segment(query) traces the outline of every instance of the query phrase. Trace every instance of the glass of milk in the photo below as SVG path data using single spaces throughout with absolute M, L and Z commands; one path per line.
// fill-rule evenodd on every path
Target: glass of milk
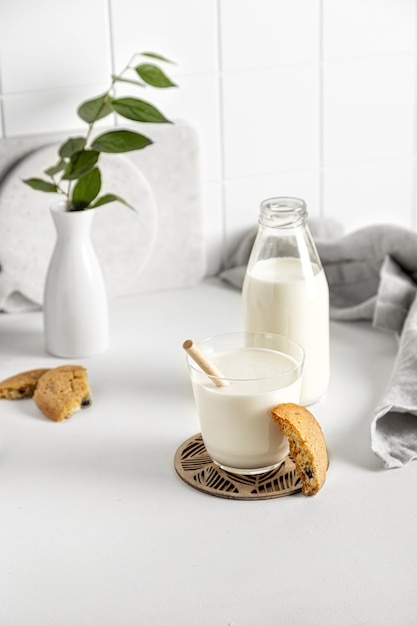
M 288 441 L 272 418 L 271 411 L 277 404 L 288 402 L 299 403 L 304 359 L 304 351 L 299 345 L 287 337 L 271 333 L 257 332 L 237 332 L 216 336 L 199 342 L 199 348 L 220 372 L 223 385 L 219 386 L 219 381 L 208 375 L 187 354 L 187 361 L 203 439 L 207 452 L 215 463 L 227 471 L 239 474 L 257 474 L 274 469 L 288 455 Z

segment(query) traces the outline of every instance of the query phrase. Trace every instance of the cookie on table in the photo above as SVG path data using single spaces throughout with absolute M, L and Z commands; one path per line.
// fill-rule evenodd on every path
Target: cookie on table
M 328 466 L 328 457 L 325 439 L 320 425 L 314 416 L 305 407 L 291 403 L 283 403 L 275 407 L 272 411 L 272 416 L 279 426 L 282 432 L 288 437 L 289 443 L 290 455 L 294 462 L 296 471 L 301 480 L 303 495 L 315 495 L 325 483 Z
M 64 365 L 50 370 L 40 377 L 33 396 L 33 400 L 46 417 L 54 421 L 58 422 L 68 418 L 81 408 L 91 405 L 91 394 L 89 386 L 87 371 L 83 366 L 77 365 Z
M 32 397 L 40 377 L 49 370 L 45 368 L 38 369 L 34 369 L 19 373 L 8 378 L 0 382 L 0 398 L 5 399 L 14 400 Z

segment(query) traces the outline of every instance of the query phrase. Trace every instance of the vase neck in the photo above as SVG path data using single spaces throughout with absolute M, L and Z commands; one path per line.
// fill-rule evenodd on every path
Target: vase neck
M 89 210 L 73 212 L 65 211 L 61 205 L 51 207 L 51 213 L 58 236 L 62 238 L 68 238 L 77 237 L 78 239 L 89 238 L 94 217 L 94 210 Z

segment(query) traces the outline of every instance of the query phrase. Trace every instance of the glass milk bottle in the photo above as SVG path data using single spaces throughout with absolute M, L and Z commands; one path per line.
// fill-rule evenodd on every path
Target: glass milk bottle
M 305 202 L 299 198 L 277 197 L 261 202 L 258 231 L 249 261 L 243 287 L 243 313 L 245 330 L 277 333 L 289 337 L 305 349 L 305 360 L 300 404 L 310 405 L 319 399 L 326 391 L 329 379 L 329 289 L 322 265 L 308 227 L 308 215 Z

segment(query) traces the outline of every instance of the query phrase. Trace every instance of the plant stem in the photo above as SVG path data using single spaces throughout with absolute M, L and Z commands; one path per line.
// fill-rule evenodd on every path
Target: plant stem
M 97 120 L 99 115 L 106 103 L 110 96 L 110 92 L 111 92 L 114 86 L 122 77 L 125 72 L 132 67 L 132 63 L 136 55 L 135 53 L 131 58 L 127 64 L 119 74 L 113 76 L 109 87 L 104 96 L 102 104 L 98 110 L 95 117 L 92 122 L 89 123 L 89 125 L 85 140 L 87 145 L 90 138 L 93 130 L 93 126 Z

